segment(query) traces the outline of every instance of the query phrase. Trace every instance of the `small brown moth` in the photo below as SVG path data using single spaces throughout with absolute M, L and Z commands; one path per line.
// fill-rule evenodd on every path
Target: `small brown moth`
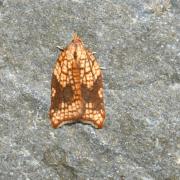
M 56 62 L 55 67 L 52 74 L 51 91 L 51 104 L 49 114 L 51 121 L 52 127 L 56 128 L 60 127 L 64 124 L 70 123 L 78 121 L 85 123 L 90 124 L 97 128 L 102 128 L 105 118 L 105 111 L 103 99 L 103 85 L 102 74 L 99 66 L 92 52 L 85 48 L 83 43 L 81 39 L 74 32 L 72 42 L 64 49 L 61 52 Z

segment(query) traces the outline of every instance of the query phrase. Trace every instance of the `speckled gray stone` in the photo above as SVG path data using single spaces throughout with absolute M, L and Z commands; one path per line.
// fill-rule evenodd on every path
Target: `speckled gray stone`
M 86 0 L 0 0 L 0 6 L 0 141 L 0 179 L 5 180 L 16 179 L 20 180 L 29 179 L 35 180 L 84 179 L 100 179 L 153 180 L 178 180 L 180 176 L 180 54 L 180 1 L 173 0 L 167 5 L 164 1 L 132 0 L 94 0 L 90 1 Z M 75 30 L 82 38 L 88 48 L 97 52 L 96 56 L 100 65 L 107 69 L 103 71 L 104 77 L 106 109 L 107 115 L 104 129 L 97 130 L 90 126 L 78 123 L 64 126 L 58 129 L 52 129 L 47 115 L 50 104 L 50 86 L 51 74 L 58 52 L 55 47 L 59 45 L 63 47 L 69 43 Z

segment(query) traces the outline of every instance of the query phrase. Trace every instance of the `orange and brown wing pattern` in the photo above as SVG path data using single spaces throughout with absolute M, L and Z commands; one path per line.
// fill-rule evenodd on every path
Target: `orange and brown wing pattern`
M 51 89 L 51 105 L 50 109 L 49 114 L 51 121 L 52 126 L 55 128 L 62 126 L 63 124 L 70 123 L 76 121 L 81 121 L 85 123 L 91 124 L 97 128 L 102 128 L 104 122 L 105 116 L 105 112 L 103 98 L 103 86 L 102 75 L 98 64 L 95 58 L 92 53 L 85 49 L 82 41 L 75 33 L 73 39 L 73 40 L 63 51 L 59 56 L 55 65 L 52 76 Z
M 81 116 L 82 112 L 82 101 L 80 91 L 79 74 L 79 70 L 76 66 L 76 64 L 73 59 L 68 59 L 68 54 L 69 52 L 64 51 L 59 57 L 55 65 L 55 67 L 52 75 L 51 90 L 51 105 L 49 114 L 51 119 L 51 123 L 54 128 L 60 127 L 61 126 L 66 123 L 69 123 L 76 120 Z
M 86 57 L 81 59 L 81 67 L 82 65 L 81 72 L 81 87 L 82 97 L 84 101 L 85 110 L 82 116 L 82 122 L 87 123 L 91 124 L 97 128 L 102 128 L 104 123 L 105 115 L 104 100 L 103 85 L 102 74 L 99 66 L 93 54 L 87 50 L 85 50 L 86 54 L 84 56 Z

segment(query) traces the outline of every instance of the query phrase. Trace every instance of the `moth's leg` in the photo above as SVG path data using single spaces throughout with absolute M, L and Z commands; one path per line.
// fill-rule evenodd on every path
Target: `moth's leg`
M 55 47 L 57 48 L 61 51 L 65 51 L 64 50 L 62 47 L 58 46 Z

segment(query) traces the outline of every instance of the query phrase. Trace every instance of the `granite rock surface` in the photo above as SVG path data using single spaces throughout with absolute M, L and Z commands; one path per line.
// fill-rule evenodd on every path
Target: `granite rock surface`
M 16 179 L 20 180 L 29 179 L 43 180 L 76 179 L 87 179 L 166 180 L 178 180 L 180 176 L 180 42 L 180 1 L 176 0 L 149 0 L 94 0 L 90 1 L 86 0 L 0 0 L 0 179 L 5 180 Z M 50 85 L 52 69 L 58 54 L 57 45 L 65 47 L 70 41 L 75 30 L 82 38 L 87 47 L 96 52 L 96 57 L 101 66 L 107 69 L 103 71 L 104 77 L 106 111 L 107 115 L 104 128 L 99 130 L 87 125 L 79 123 L 64 126 L 58 129 L 53 129 L 50 125 L 48 117 L 48 111 L 50 104 Z

